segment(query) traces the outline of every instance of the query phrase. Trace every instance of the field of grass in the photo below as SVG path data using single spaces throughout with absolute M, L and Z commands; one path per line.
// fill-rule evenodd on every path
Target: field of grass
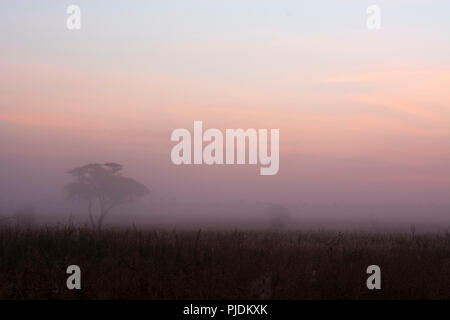
M 127 230 L 106 230 L 100 233 L 84 229 L 68 228 L 34 230 L 0 229 L 0 299 L 420 299 L 450 299 L 450 235 L 445 233 L 437 234 L 407 234 L 395 233 L 383 234 L 354 232 L 302 231 L 271 232 L 265 231 L 207 231 L 155 230 L 151 231 Z M 66 287 L 66 267 L 73 264 L 80 265 L 82 289 L 70 291 Z M 382 290 L 368 290 L 366 286 L 366 267 L 373 264 L 380 265 Z

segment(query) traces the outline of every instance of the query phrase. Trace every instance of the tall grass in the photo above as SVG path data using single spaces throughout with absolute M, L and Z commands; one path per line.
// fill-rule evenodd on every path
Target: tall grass
M 320 231 L 310 232 L 227 231 L 135 230 L 106 230 L 102 232 L 94 232 L 87 229 L 69 227 L 63 228 L 28 230 L 9 228 L 0 230 L 0 299 L 7 299 L 450 299 L 450 236 L 446 234 L 420 234 L 348 232 L 344 233 Z M 373 264 L 380 265 L 382 273 L 382 289 L 371 291 L 366 288 L 366 267 Z M 79 265 L 82 271 L 82 289 L 70 291 L 66 287 L 66 267 L 72 264 Z

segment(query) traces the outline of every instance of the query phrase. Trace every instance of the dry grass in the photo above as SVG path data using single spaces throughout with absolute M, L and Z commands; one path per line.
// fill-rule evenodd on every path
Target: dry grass
M 100 233 L 74 228 L 61 228 L 29 231 L 16 229 L 0 229 L 0 299 L 420 299 L 450 299 L 450 236 L 446 234 L 433 235 L 318 232 L 213 231 L 169 231 L 107 230 Z M 382 291 L 369 291 L 366 287 L 366 267 L 372 264 L 380 265 L 382 272 Z M 66 290 L 66 267 L 72 264 L 80 265 L 82 272 L 82 290 Z

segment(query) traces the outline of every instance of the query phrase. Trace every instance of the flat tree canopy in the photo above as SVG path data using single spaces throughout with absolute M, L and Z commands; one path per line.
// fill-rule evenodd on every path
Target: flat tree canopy
M 104 220 L 113 207 L 125 203 L 131 202 L 149 193 L 148 188 L 144 185 L 131 178 L 122 176 L 121 172 L 124 166 L 116 163 L 107 163 L 103 164 L 94 163 L 74 168 L 68 172 L 75 178 L 75 181 L 64 186 L 64 190 L 68 196 L 87 201 L 90 221 L 92 227 L 101 230 Z M 98 205 L 100 212 L 95 219 L 93 209 L 94 204 Z

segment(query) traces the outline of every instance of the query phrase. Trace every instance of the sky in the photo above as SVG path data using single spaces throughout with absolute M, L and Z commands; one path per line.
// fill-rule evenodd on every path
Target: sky
M 377 1 L 233 1 L 49 1 L 0 1 L 0 200 L 19 199 L 35 200 L 61 197 L 61 186 L 70 181 L 69 169 L 86 163 L 115 161 L 124 165 L 126 174 L 143 182 L 151 189 L 153 197 L 198 202 L 223 201 L 268 201 L 273 202 L 450 204 L 450 0 Z M 186 165 L 174 166 L 169 155 L 175 143 L 170 140 L 171 132 L 179 127 L 193 130 L 193 120 L 202 120 L 205 128 L 280 129 L 280 168 L 277 175 L 259 176 L 259 167 L 252 165 Z M 66 9 L 71 3 L 81 7 L 81 30 L 68 30 Z M 381 8 L 381 30 L 367 30 L 367 7 L 374 4 Z

